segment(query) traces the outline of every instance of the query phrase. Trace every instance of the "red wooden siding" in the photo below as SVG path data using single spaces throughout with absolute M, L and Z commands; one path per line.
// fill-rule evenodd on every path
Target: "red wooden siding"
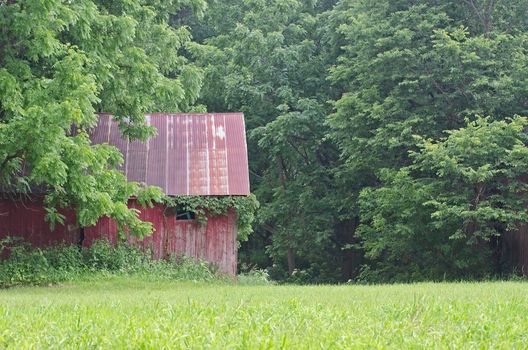
M 513 232 L 509 232 L 504 235 L 502 245 L 502 250 L 504 259 L 507 264 L 515 268 L 520 273 L 527 277 L 528 273 L 528 224 L 524 223 L 519 225 L 518 230 Z
M 93 143 L 108 143 L 116 146 L 123 154 L 125 161 L 122 170 L 130 181 L 143 182 L 161 187 L 167 195 L 249 195 L 249 178 L 244 119 L 243 113 L 175 114 L 152 113 L 146 115 L 146 123 L 157 128 L 157 135 L 144 143 L 137 141 L 129 142 L 121 137 L 118 127 L 109 114 L 101 114 L 98 125 L 93 131 L 91 136 Z
M 130 237 L 129 241 L 151 251 L 155 259 L 163 258 L 173 255 L 184 255 L 217 264 L 221 272 L 233 275 L 236 273 L 237 247 L 236 213 L 232 210 L 225 216 L 209 217 L 207 223 L 200 223 L 193 221 L 176 220 L 174 215 L 168 216 L 164 215 L 165 206 L 157 205 L 152 208 L 141 209 L 140 219 L 152 222 L 155 229 L 153 235 L 141 241 Z M 69 244 L 75 244 L 79 242 L 79 229 L 75 224 L 75 217 L 73 212 L 66 212 L 66 221 L 64 226 L 58 225 L 52 233 L 48 223 L 44 221 L 45 212 L 41 200 L 19 202 L 6 199 L 0 199 L 0 239 L 10 236 L 19 236 L 36 247 L 42 247 L 61 242 Z M 88 246 L 96 239 L 105 237 L 115 244 L 118 230 L 114 222 L 107 218 L 102 218 L 96 226 L 86 228 L 83 245 Z M 130 206 L 139 208 L 132 200 Z
M 18 236 L 38 247 L 42 247 L 59 242 L 64 242 L 70 244 L 75 244 L 79 242 L 79 231 L 73 212 L 63 211 L 66 216 L 64 225 L 58 225 L 54 231 L 50 231 L 48 223 L 43 220 L 46 214 L 43 206 L 42 201 L 38 199 L 30 200 L 26 198 L 22 201 L 18 200 L 4 199 L 0 197 L 0 239 L 10 236 Z

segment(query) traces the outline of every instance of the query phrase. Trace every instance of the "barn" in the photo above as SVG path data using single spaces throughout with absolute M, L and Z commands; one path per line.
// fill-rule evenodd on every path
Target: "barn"
M 171 114 L 154 113 L 146 115 L 146 123 L 157 128 L 157 135 L 146 142 L 130 141 L 121 137 L 117 125 L 110 114 L 101 114 L 98 125 L 91 134 L 92 143 L 108 143 L 120 149 L 125 160 L 121 169 L 130 181 L 140 182 L 161 187 L 168 196 L 246 196 L 250 194 L 244 119 L 243 113 Z M 235 274 L 237 266 L 237 214 L 232 207 L 225 214 L 212 216 L 206 213 L 207 220 L 197 220 L 195 213 L 182 211 L 158 203 L 152 208 L 142 208 L 132 198 L 128 206 L 140 209 L 140 218 L 152 222 L 155 230 L 151 236 L 141 240 L 129 238 L 130 242 L 150 250 L 156 259 L 174 255 L 184 255 L 213 263 L 225 274 Z M 66 212 L 65 224 L 51 231 L 48 223 L 44 221 L 45 212 L 42 203 L 42 196 L 17 197 L 0 195 L 0 239 L 10 236 L 19 236 L 37 248 L 59 243 L 90 245 L 94 240 L 106 238 L 113 242 L 117 241 L 117 225 L 108 218 L 101 218 L 95 226 L 80 229 L 76 224 L 74 212 Z

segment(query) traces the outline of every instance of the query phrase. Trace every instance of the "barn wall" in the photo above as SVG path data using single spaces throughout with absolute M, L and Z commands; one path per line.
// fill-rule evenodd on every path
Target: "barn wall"
M 165 258 L 171 255 L 184 255 L 205 260 L 216 264 L 223 273 L 234 275 L 236 271 L 237 255 L 237 245 L 236 214 L 233 209 L 225 216 L 210 217 L 206 223 L 200 223 L 196 221 L 179 220 L 173 215 L 168 216 L 164 215 L 165 206 L 159 205 L 144 209 L 140 207 L 132 200 L 129 206 L 141 209 L 140 219 L 152 222 L 155 230 L 153 235 L 141 241 L 130 237 L 129 241 L 151 251 L 155 259 Z M 22 202 L 5 199 L 0 199 L 0 239 L 10 236 L 19 236 L 37 248 L 59 243 L 78 244 L 80 237 L 80 232 L 75 223 L 75 217 L 73 212 L 63 212 L 66 216 L 65 226 L 58 225 L 54 231 L 50 231 L 49 225 L 44 219 L 45 213 L 41 200 L 27 201 Z M 115 244 L 117 237 L 117 228 L 115 223 L 108 218 L 102 218 L 96 226 L 86 228 L 83 246 L 90 246 L 94 240 L 105 237 Z
M 50 231 L 49 227 L 49 223 L 45 222 L 44 218 L 46 214 L 41 199 L 30 199 L 25 197 L 15 200 L 8 199 L 0 197 L 0 240 L 8 236 L 16 236 L 21 237 L 26 241 L 37 247 L 41 247 L 62 242 L 70 244 L 77 244 L 79 241 L 79 229 L 75 222 L 75 217 L 73 212 L 69 211 L 61 211 L 66 217 L 64 225 L 57 225 L 54 231 Z
M 513 232 L 509 232 L 504 235 L 502 253 L 504 262 L 515 269 L 520 273 L 526 276 L 528 275 L 528 224 L 524 223 L 525 224 L 520 224 L 518 230 Z

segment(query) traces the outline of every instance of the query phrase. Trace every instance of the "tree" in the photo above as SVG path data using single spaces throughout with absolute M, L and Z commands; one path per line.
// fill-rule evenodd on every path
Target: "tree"
M 366 268 L 363 277 L 367 279 L 390 280 L 404 280 L 482 277 L 493 272 L 490 242 L 508 231 L 514 230 L 518 223 L 528 221 L 526 193 L 528 186 L 525 180 L 528 167 L 528 136 L 525 131 L 528 122 L 523 116 L 499 121 L 480 117 L 468 122 L 465 127 L 447 132 L 447 137 L 436 141 L 420 138 L 419 151 L 411 153 L 413 164 L 396 171 L 382 171 L 382 185 L 377 188 L 368 188 L 362 191 L 360 198 L 363 222 L 357 231 L 363 240 L 367 256 L 372 259 L 374 268 Z
M 422 206 L 430 192 L 420 184 L 413 169 L 415 160 L 411 155 L 420 151 L 422 138 L 437 142 L 444 137 L 445 131 L 456 130 L 464 126 L 466 119 L 479 115 L 492 116 L 495 120 L 503 121 L 505 116 L 528 115 L 526 62 L 527 42 L 526 26 L 514 9 L 521 10 L 526 2 L 490 1 L 375 1 L 352 0 L 340 2 L 333 11 L 344 23 L 337 28 L 347 42 L 329 78 L 346 91 L 335 103 L 335 113 L 329 116 L 330 136 L 338 144 L 344 164 L 336 170 L 336 178 L 349 179 L 349 186 L 343 186 L 341 201 L 350 207 L 349 215 L 363 223 L 358 235 L 369 259 L 367 264 L 370 274 L 380 273 L 386 278 L 394 278 L 406 269 L 383 270 L 391 263 L 409 268 L 404 278 L 412 279 L 414 269 L 424 276 L 437 278 L 443 272 L 463 271 L 462 267 L 453 270 L 449 265 L 439 267 L 436 262 L 440 258 L 432 253 L 429 260 L 421 253 L 436 251 L 449 261 L 450 254 L 461 249 L 459 240 L 448 240 L 454 233 L 466 230 L 463 221 L 452 220 L 445 216 L 432 220 L 432 208 Z M 463 259 L 454 258 L 450 263 L 462 264 L 464 258 L 468 266 L 476 266 L 469 253 L 460 253 Z M 442 233 L 438 236 L 438 220 L 443 221 Z M 448 196 L 451 190 L 444 188 L 443 195 Z M 402 264 L 405 255 L 412 260 Z M 510 19 L 517 27 L 506 24 Z M 405 196 L 397 197 L 400 189 Z M 483 269 L 475 269 L 476 276 Z
M 357 169 L 373 169 L 391 166 L 398 167 L 410 163 L 406 150 L 416 147 L 415 134 L 431 137 L 440 137 L 444 130 L 454 129 L 463 125 L 465 117 L 477 115 L 525 115 L 528 111 L 525 104 L 526 88 L 526 74 L 522 63 L 526 58 L 526 34 L 515 36 L 499 32 L 493 33 L 493 37 L 472 34 L 462 26 L 466 16 L 471 17 L 471 11 L 461 9 L 458 18 L 451 18 L 446 10 L 447 4 L 433 5 L 437 1 L 416 5 L 403 1 L 390 2 L 344 1 L 336 11 L 349 11 L 348 23 L 339 28 L 349 43 L 339 60 L 340 64 L 333 69 L 331 79 L 338 83 L 347 82 L 346 92 L 336 103 L 336 113 L 331 116 L 329 121 L 333 129 L 332 133 L 350 164 Z M 372 177 L 368 184 L 376 183 Z
M 526 1 L 486 0 L 449 1 L 367 0 L 317 1 L 302 2 L 295 0 L 211 1 L 203 22 L 192 18 L 188 21 L 200 45 L 192 44 L 189 51 L 205 72 L 201 101 L 210 111 L 242 110 L 247 120 L 252 187 L 262 204 L 255 235 L 242 249 L 241 257 L 258 256 L 262 267 L 271 265 L 274 277 L 291 278 L 295 270 L 301 270 L 296 276 L 313 281 L 327 281 L 354 277 L 364 250 L 370 275 L 378 273 L 385 278 L 417 278 L 421 276 L 440 276 L 447 271 L 457 271 L 463 274 L 482 263 L 486 250 L 448 238 L 464 227 L 461 222 L 449 221 L 435 237 L 438 223 L 432 219 L 433 206 L 423 206 L 430 192 L 419 177 L 413 154 L 421 151 L 421 140 L 441 141 L 449 130 L 457 130 L 465 126 L 467 118 L 483 115 L 502 121 L 505 116 L 528 115 L 528 86 L 525 66 L 527 50 Z M 396 258 L 406 248 L 422 259 L 408 272 L 406 263 L 391 275 L 378 262 L 393 259 L 373 252 L 385 244 Z M 431 251 L 457 256 L 444 265 L 434 264 L 437 257 Z M 401 231 L 389 231 L 400 219 L 405 221 Z M 384 235 L 365 233 L 379 223 L 383 228 L 373 230 Z M 407 196 L 398 197 L 398 190 L 406 191 Z M 399 209 L 406 215 L 405 220 L 397 214 Z M 477 268 L 475 276 L 486 269 Z M 402 249 L 391 248 L 392 242 Z M 384 196 L 392 199 L 389 205 Z M 467 258 L 476 252 L 475 259 Z
M 314 280 L 328 281 L 340 278 L 343 257 L 334 228 L 340 220 L 333 207 L 334 184 L 332 171 L 338 156 L 336 147 L 326 137 L 325 119 L 332 106 L 326 102 L 338 96 L 326 79 L 328 67 L 333 63 L 335 50 L 329 48 L 328 36 L 333 31 L 324 24 L 328 22 L 327 13 L 335 1 L 254 0 L 250 1 L 212 1 L 206 13 L 204 22 L 192 24 L 193 32 L 202 45 L 193 47 L 198 62 L 205 70 L 203 94 L 199 101 L 212 111 L 240 110 L 245 113 L 247 129 L 252 187 L 262 205 L 258 214 L 256 231 L 251 240 L 242 246 L 241 257 L 258 256 L 263 266 L 274 264 L 273 276 L 277 278 L 286 278 L 296 270 L 303 270 Z
M 167 24 L 184 7 L 190 7 L 199 12 L 204 8 L 203 0 L 175 1 L 92 1 L 74 2 L 27 0 L 27 1 L 0 1 L 0 183 L 3 188 L 15 192 L 28 192 L 37 188 L 45 193 L 45 202 L 48 213 L 47 218 L 52 224 L 62 222 L 63 218 L 58 209 L 68 207 L 76 209 L 78 224 L 82 227 L 92 225 L 103 215 L 107 215 L 132 234 L 142 236 L 151 232 L 151 224 L 139 221 L 136 211 L 127 207 L 127 200 L 135 195 L 145 203 L 161 198 L 161 190 L 127 182 L 125 176 L 116 169 L 123 160 L 118 150 L 107 145 L 91 145 L 88 135 L 90 129 L 97 124 L 97 111 L 111 112 L 118 121 L 124 137 L 143 140 L 152 135 L 155 130 L 145 125 L 144 116 L 145 111 L 171 111 L 190 110 L 200 91 L 201 73 L 179 53 L 190 43 L 190 34 L 186 28 L 173 28 Z
M 457 130 L 448 131 L 448 137 L 439 141 L 425 140 L 420 141 L 420 152 L 412 155 L 421 170 L 434 172 L 436 176 L 435 186 L 438 190 L 439 195 L 426 203 L 434 208 L 433 221 L 437 224 L 455 221 L 458 228 L 450 237 L 465 239 L 471 244 L 497 236 L 506 229 L 511 230 L 515 228 L 516 223 L 527 221 L 525 192 L 528 188 L 524 180 L 528 163 L 528 137 L 524 129 L 528 123 L 524 117 L 518 117 L 497 121 L 489 117 L 467 122 L 467 126 Z

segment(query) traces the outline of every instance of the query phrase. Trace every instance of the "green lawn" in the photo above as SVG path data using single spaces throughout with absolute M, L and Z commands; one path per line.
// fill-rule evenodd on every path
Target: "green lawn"
M 29 348 L 72 348 L 134 349 L 187 348 L 249 348 L 253 349 L 282 348 L 455 348 L 459 349 L 484 348 L 528 348 L 528 284 L 519 282 L 396 285 L 378 286 L 241 286 L 220 284 L 162 283 L 146 282 L 135 279 L 115 279 L 110 281 L 65 285 L 58 287 L 20 288 L 0 291 L 0 348 L 24 349 Z

